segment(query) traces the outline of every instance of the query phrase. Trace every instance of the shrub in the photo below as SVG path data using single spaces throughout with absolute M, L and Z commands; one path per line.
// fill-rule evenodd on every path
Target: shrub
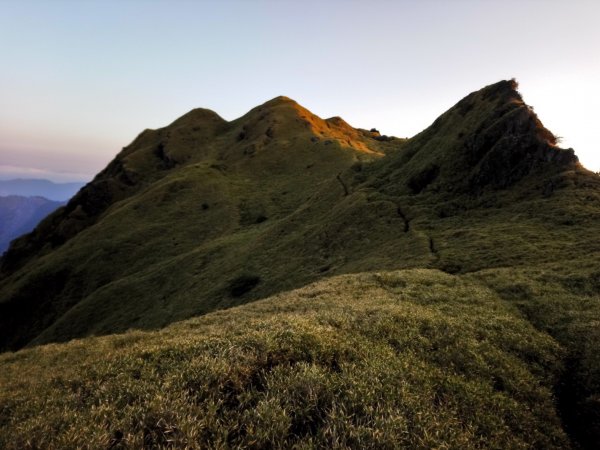
M 259 276 L 254 275 L 250 275 L 244 274 L 234 279 L 230 282 L 229 289 L 231 296 L 236 297 L 240 297 L 253 289 L 259 284 L 261 280 Z

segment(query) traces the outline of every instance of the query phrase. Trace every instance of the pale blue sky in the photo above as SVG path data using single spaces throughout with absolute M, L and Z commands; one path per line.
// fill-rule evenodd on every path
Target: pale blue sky
M 597 147 L 598 113 L 600 109 L 600 1 L 505 0 L 337 1 L 74 1 L 0 1 L 0 177 L 16 176 L 43 177 L 58 181 L 85 180 L 103 168 L 117 152 L 144 129 L 164 126 L 194 107 L 208 107 L 230 121 L 278 94 L 289 96 L 323 118 L 339 114 L 355 127 L 377 127 L 382 133 L 410 137 L 429 125 L 436 117 L 468 93 L 501 79 L 517 77 L 526 101 L 533 106 L 545 125 L 564 139 L 563 146 L 573 147 L 586 167 L 600 171 L 600 151 Z

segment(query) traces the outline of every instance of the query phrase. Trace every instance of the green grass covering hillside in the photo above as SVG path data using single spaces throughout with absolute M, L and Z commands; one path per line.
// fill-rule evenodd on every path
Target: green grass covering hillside
M 220 122 L 203 110 L 195 110 L 163 129 L 144 132 L 63 210 L 48 219 L 32 234 L 15 243 L 3 260 L 0 281 L 0 348 L 19 348 L 35 339 L 39 342 L 63 340 L 88 334 L 122 331 L 130 327 L 154 328 L 215 309 L 249 300 L 230 295 L 230 284 L 250 270 L 262 280 L 250 297 L 254 299 L 313 281 L 318 270 L 312 269 L 287 283 L 281 281 L 302 264 L 281 253 L 275 260 L 250 262 L 279 240 L 289 237 L 284 229 L 274 239 L 270 233 L 277 225 L 311 202 L 314 196 L 333 187 L 332 198 L 337 199 L 342 189 L 334 176 L 355 163 L 381 157 L 378 152 L 393 144 L 375 140 L 337 120 L 323 121 L 288 99 L 276 99 L 229 123 Z M 361 150 L 370 139 L 372 150 Z M 267 273 L 272 267 L 278 279 Z
M 517 307 L 477 281 L 432 270 L 411 270 L 336 277 L 255 303 L 175 324 L 159 332 L 136 332 L 43 346 L 0 356 L 0 447 L 5 448 L 39 448 L 177 446 L 224 448 L 314 448 L 569 448 L 569 443 L 559 420 L 553 389 L 563 370 L 562 359 L 566 351 L 547 334 L 536 330 L 522 315 Z
M 458 448 L 599 448 L 600 440 L 600 177 L 579 166 L 572 150 L 557 148 L 555 139 L 522 100 L 513 81 L 504 81 L 468 95 L 421 133 L 408 140 L 385 138 L 374 132 L 352 128 L 340 118 L 321 119 L 287 98 L 279 97 L 228 123 L 208 110 L 194 110 L 163 129 L 145 131 L 64 208 L 44 221 L 33 233 L 15 242 L 0 264 L 0 351 L 23 349 L 0 355 L 0 446 L 23 447 L 131 446 L 249 447 Z
M 219 309 L 241 304 L 301 286 L 329 275 L 415 267 L 439 268 L 452 274 L 494 267 L 533 264 L 571 257 L 596 245 L 600 212 L 600 181 L 571 162 L 552 161 L 571 155 L 537 136 L 546 132 L 508 81 L 469 95 L 422 133 L 409 140 L 378 141 L 378 134 L 354 129 L 338 118 L 322 120 L 287 98 L 276 98 L 232 122 L 225 122 L 213 112 L 194 110 L 163 129 L 143 133 L 63 211 L 45 222 L 33 234 L 17 242 L 2 261 L 0 285 L 0 348 L 9 349 L 97 334 L 121 332 L 133 327 L 150 329 Z M 493 171 L 507 171 L 504 189 L 484 183 L 478 177 L 493 161 L 500 165 Z M 244 289 L 233 289 L 240 277 L 255 280 Z M 521 150 L 512 171 L 503 164 Z
M 501 298 L 518 307 L 526 319 L 539 330 L 552 336 L 566 350 L 563 359 L 564 371 L 555 388 L 563 421 L 569 434 L 584 448 L 595 449 L 600 441 L 600 252 L 591 252 L 590 256 L 535 267 L 509 268 L 483 271 L 471 274 L 466 278 L 480 281 L 498 293 Z

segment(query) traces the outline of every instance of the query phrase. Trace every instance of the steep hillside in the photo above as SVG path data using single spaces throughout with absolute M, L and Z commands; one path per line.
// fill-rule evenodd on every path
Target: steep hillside
M 86 428 L 98 443 L 164 444 L 169 439 L 218 445 L 381 447 L 393 442 L 425 448 L 438 446 L 514 448 L 597 447 L 600 443 L 600 222 L 600 178 L 579 165 L 572 149 L 559 149 L 554 136 L 523 101 L 514 81 L 503 81 L 468 95 L 417 136 L 407 140 L 383 137 L 376 132 L 353 128 L 340 118 L 321 119 L 288 98 L 277 97 L 230 123 L 209 110 L 195 109 L 163 129 L 144 131 L 69 202 L 9 248 L 0 265 L 0 349 L 12 350 L 89 336 L 162 328 L 174 322 L 220 310 L 226 310 L 151 333 L 131 332 L 127 335 L 24 350 L 1 360 L 8 380 L 17 373 L 59 366 L 64 384 L 46 375 L 8 382 L 0 426 L 20 426 L 18 435 L 43 445 L 45 436 L 56 436 L 57 446 L 80 442 L 68 430 Z M 417 299 L 442 323 L 441 329 L 415 311 L 418 328 L 408 327 L 403 319 L 387 324 L 388 305 L 403 307 Z M 341 397 L 324 404 L 285 403 L 285 385 L 304 386 L 315 376 L 314 399 L 336 391 Z M 327 277 L 344 276 L 324 281 L 308 307 L 289 291 Z M 413 276 L 414 289 L 396 280 L 383 292 L 368 279 Z M 211 361 L 192 376 L 172 364 L 196 358 Z M 259 357 L 267 348 L 284 361 L 282 368 Z M 345 310 L 354 326 L 338 328 L 334 319 Z M 28 408 L 33 390 L 52 401 Z M 395 275 L 343 275 L 403 269 Z M 265 303 L 230 309 L 271 295 Z M 399 394 L 385 401 L 383 393 L 388 387 Z M 451 386 L 451 394 L 438 396 L 439 386 Z M 257 361 L 234 359 L 248 351 Z M 123 357 L 116 355 L 116 346 L 128 349 Z M 72 394 L 60 399 L 58 392 L 66 388 Z M 431 373 L 431 384 L 417 385 Z M 361 383 L 381 390 L 365 392 Z M 164 404 L 178 405 L 168 411 L 159 409 Z M 264 315 L 256 323 L 252 310 Z M 405 363 L 417 372 L 402 372 Z M 401 411 L 404 400 L 415 404 Z M 515 342 L 530 348 L 516 351 Z M 185 387 L 191 378 L 193 396 Z M 280 341 L 279 332 L 294 342 Z
M 554 147 L 552 137 L 522 101 L 512 82 L 502 82 L 466 97 L 416 138 L 380 140 L 378 134 L 354 129 L 339 118 L 322 120 L 286 97 L 275 98 L 229 124 L 211 111 L 195 109 L 164 129 L 144 132 L 84 189 L 28 236 L 16 241 L 2 259 L 0 290 L 0 346 L 7 348 L 122 331 L 132 327 L 150 328 L 291 289 L 332 274 L 409 267 L 437 267 L 453 273 L 572 257 L 594 242 L 598 212 L 598 179 L 579 167 L 572 152 Z M 502 174 L 502 184 L 486 173 Z
M 65 203 L 52 201 L 42 197 L 25 197 L 12 195 L 10 196 L 0 196 L 0 254 L 4 252 L 9 246 L 10 242 L 14 239 L 33 230 L 40 221 Z
M 124 330 L 132 326 L 154 327 L 247 300 L 244 292 L 232 293 L 232 285 L 250 276 L 262 279 L 250 298 L 258 297 L 314 279 L 318 269 L 308 268 L 295 279 L 288 276 L 306 261 L 289 259 L 290 254 L 276 252 L 277 243 L 291 238 L 283 229 L 315 197 L 331 192 L 334 201 L 343 190 L 336 176 L 355 163 L 379 158 L 386 149 L 401 145 L 401 140 L 385 142 L 375 140 L 370 132 L 355 130 L 339 119 L 322 120 L 283 96 L 261 106 L 229 124 L 215 114 L 201 109 L 192 111 L 164 129 L 144 132 L 118 155 L 114 161 L 64 207 L 41 224 L 32 234 L 15 242 L 2 260 L 3 279 L 0 289 L 0 341 L 5 349 L 19 347 L 36 338 L 37 342 Z M 131 299 L 124 304 L 113 292 Z M 275 259 L 266 251 L 279 253 Z

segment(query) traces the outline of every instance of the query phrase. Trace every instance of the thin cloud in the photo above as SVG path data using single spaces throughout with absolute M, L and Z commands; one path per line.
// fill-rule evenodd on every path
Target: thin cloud
M 18 178 L 40 178 L 47 179 L 58 182 L 87 181 L 91 179 L 92 175 L 88 173 L 83 173 L 60 171 L 54 171 L 33 167 L 29 167 L 9 165 L 0 165 L 0 177 L 5 179 Z

